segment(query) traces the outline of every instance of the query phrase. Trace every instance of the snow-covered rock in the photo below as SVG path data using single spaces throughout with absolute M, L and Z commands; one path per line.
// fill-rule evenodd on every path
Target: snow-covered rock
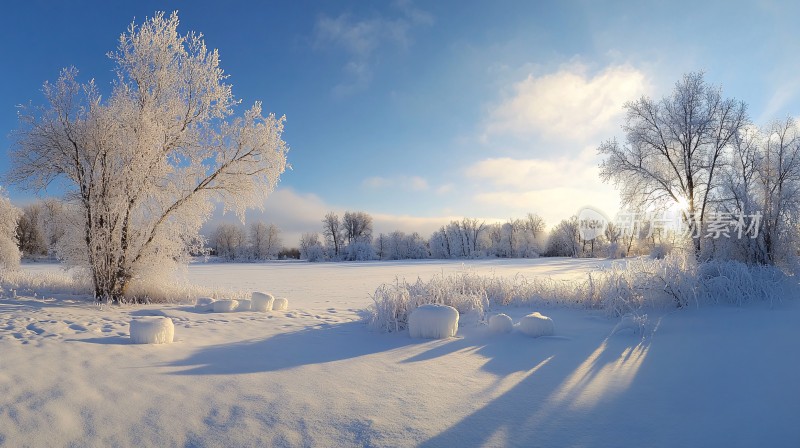
M 171 343 L 174 339 L 174 325 L 171 319 L 163 316 L 150 316 L 146 317 L 138 317 L 131 320 L 129 325 L 130 329 L 130 337 L 133 343 L 140 344 L 154 344 Z
M 225 299 L 223 300 L 219 300 L 212 303 L 214 313 L 220 313 L 231 312 L 236 310 L 238 306 L 238 301 L 229 299 Z
M 270 294 L 259 292 L 253 292 L 251 296 L 251 311 L 265 312 L 273 310 L 274 297 Z
M 212 305 L 215 300 L 213 298 L 205 297 L 201 297 L 196 300 L 195 304 L 195 308 L 201 311 L 210 311 L 213 309 L 213 305 Z
M 525 334 L 532 337 L 549 336 L 554 334 L 554 324 L 551 318 L 540 314 L 539 312 L 534 312 L 523 317 L 519 323 L 519 330 Z
M 272 309 L 275 310 L 287 310 L 288 308 L 288 299 L 286 298 L 276 298 L 274 301 Z
M 510 333 L 513 328 L 513 323 L 512 319 L 507 315 L 502 313 L 500 314 L 494 315 L 489 318 L 489 330 L 493 333 Z
M 236 309 L 238 311 L 250 311 L 251 309 L 251 300 L 238 300 L 238 305 Z
M 455 336 L 458 328 L 459 313 L 455 308 L 445 305 L 430 304 L 420 306 L 411 312 L 408 322 L 409 333 L 412 338 L 428 338 L 441 339 Z

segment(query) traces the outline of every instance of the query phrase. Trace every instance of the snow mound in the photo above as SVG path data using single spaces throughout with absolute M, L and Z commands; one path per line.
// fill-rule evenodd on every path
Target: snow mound
M 612 335 L 628 330 L 631 330 L 634 334 L 643 333 L 647 322 L 647 314 L 642 315 L 626 314 L 621 317 L 620 322 L 616 325 L 612 331 Z
M 251 298 L 251 311 L 265 312 L 273 310 L 274 297 L 270 294 L 259 292 L 253 292 Z
M 287 310 L 288 308 L 288 299 L 284 298 L 276 298 L 274 301 L 272 309 L 275 310 Z
M 213 308 L 213 304 L 215 300 L 213 298 L 205 297 L 201 297 L 196 300 L 195 304 L 195 308 L 202 311 L 211 311 Z
M 174 325 L 171 319 L 163 316 L 152 316 L 148 317 L 138 317 L 130 321 L 130 337 L 133 343 L 138 344 L 154 344 L 171 343 L 174 339 Z
M 510 333 L 513 328 L 513 323 L 512 319 L 507 315 L 502 313 L 500 314 L 494 315 L 489 318 L 489 328 L 492 333 Z
M 238 311 L 250 311 L 251 309 L 251 300 L 238 300 L 238 305 L 236 309 Z
M 226 299 L 225 300 L 221 300 L 213 302 L 212 306 L 215 313 L 220 313 L 231 312 L 237 309 L 238 305 L 238 301 L 234 300 Z
M 459 313 L 456 309 L 450 306 L 433 304 L 421 305 L 411 312 L 408 322 L 409 333 L 412 338 L 426 338 L 441 339 L 455 336 L 458 328 Z
M 554 334 L 554 324 L 551 318 L 540 314 L 539 312 L 535 312 L 525 316 L 519 321 L 519 330 L 525 334 L 532 337 L 549 336 Z

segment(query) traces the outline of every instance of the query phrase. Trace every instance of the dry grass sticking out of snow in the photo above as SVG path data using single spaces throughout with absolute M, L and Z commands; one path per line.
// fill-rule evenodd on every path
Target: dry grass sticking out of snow
M 510 277 L 480 275 L 468 271 L 445 275 L 437 275 L 427 281 L 419 279 L 413 284 L 404 280 L 379 286 L 372 297 L 374 303 L 367 309 L 366 320 L 372 329 L 385 332 L 401 331 L 408 327 L 408 316 L 416 308 L 425 304 L 438 304 L 452 306 L 463 314 L 472 312 L 477 314 L 479 320 L 484 320 L 486 313 L 494 307 L 513 305 L 520 306 L 581 308 L 602 310 L 611 316 L 620 316 L 637 312 L 642 309 L 660 309 L 717 304 L 741 305 L 756 301 L 774 301 L 787 297 L 792 285 L 796 286 L 797 280 L 774 266 L 753 266 L 733 261 L 715 261 L 699 263 L 687 258 L 671 255 L 661 259 L 642 258 L 629 260 L 572 280 L 562 280 L 545 277 L 528 278 L 521 275 Z

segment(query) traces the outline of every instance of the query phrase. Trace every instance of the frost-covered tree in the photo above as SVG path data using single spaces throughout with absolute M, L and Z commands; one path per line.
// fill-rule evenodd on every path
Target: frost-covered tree
M 325 255 L 324 249 L 317 233 L 305 233 L 301 235 L 299 245 L 300 257 L 311 262 L 322 261 Z
M 581 253 L 581 239 L 580 239 L 578 218 L 574 216 L 569 219 L 562 220 L 551 232 L 548 241 L 546 254 L 550 256 L 557 256 L 578 257 Z
M 20 259 L 21 254 L 17 245 L 16 234 L 17 223 L 22 214 L 20 210 L 11 203 L 9 199 L 5 196 L 0 186 L 0 269 L 15 269 L 19 267 Z
M 322 220 L 323 226 L 323 233 L 330 258 L 335 259 L 339 259 L 341 255 L 343 244 L 343 235 L 340 218 L 335 212 L 328 212 Z
M 360 211 L 356 212 L 352 212 L 346 211 L 342 219 L 342 228 L 347 245 L 357 242 L 371 242 L 372 236 L 373 220 L 371 216 L 365 212 Z
M 223 223 L 218 226 L 214 232 L 212 238 L 213 247 L 217 255 L 221 258 L 231 261 L 247 257 L 247 242 L 245 232 L 243 226 L 231 223 Z
M 273 259 L 277 257 L 282 247 L 282 242 L 280 236 L 280 229 L 274 224 L 266 224 L 262 222 L 256 222 L 250 226 L 249 236 L 252 253 L 253 258 L 257 260 Z
M 789 118 L 782 121 L 775 121 L 762 129 L 748 128 L 740 134 L 725 170 L 721 209 L 732 217 L 743 215 L 751 216 L 756 212 L 761 214 L 758 226 L 751 232 L 752 237 L 737 238 L 715 244 L 713 249 L 729 257 L 762 264 L 774 264 L 788 259 L 796 255 L 800 241 L 797 224 L 800 220 L 800 130 L 795 119 Z
M 23 255 L 27 257 L 33 257 L 48 254 L 48 247 L 43 226 L 43 220 L 44 208 L 41 203 L 34 203 L 23 207 L 22 212 L 17 225 L 16 234 L 18 246 Z
M 748 123 L 745 103 L 732 99 L 724 98 L 719 88 L 706 83 L 702 73 L 688 73 L 676 84 L 672 94 L 657 101 L 646 96 L 625 105 L 626 116 L 623 128 L 626 138 L 622 144 L 613 139 L 603 143 L 597 151 L 605 158 L 600 166 L 602 179 L 620 187 L 623 205 L 633 207 L 646 203 L 661 205 L 666 203 L 686 205 L 681 216 L 690 229 L 697 225 L 702 229 L 717 187 L 726 152 L 730 149 L 736 137 Z M 694 238 L 694 251 L 697 256 L 700 252 L 700 238 Z
M 202 241 L 198 232 L 218 201 L 242 217 L 247 208 L 262 207 L 267 195 L 273 190 L 286 166 L 287 145 L 282 139 L 284 118 L 263 114 L 260 101 L 236 118 L 233 110 L 238 104 L 219 64 L 218 52 L 207 48 L 201 33 L 178 34 L 178 15 L 158 13 L 138 26 L 134 23 L 120 36 L 116 51 L 109 53 L 117 74 L 109 95 L 103 95 L 93 81 L 80 84 L 76 68 L 65 68 L 55 83 L 44 83 L 45 106 L 24 108 L 20 114 L 21 124 L 11 156 L 13 168 L 9 179 L 27 188 L 42 189 L 57 178 L 69 185 L 68 200 L 77 207 L 76 225 L 70 226 L 72 234 L 62 242 L 69 265 L 85 266 L 90 272 L 98 299 L 123 297 L 130 282 L 163 272 L 169 264 L 184 260 L 192 244 Z

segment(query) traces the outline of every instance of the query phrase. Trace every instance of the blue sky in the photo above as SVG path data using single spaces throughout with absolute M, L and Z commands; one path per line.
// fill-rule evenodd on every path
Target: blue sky
M 316 230 L 325 211 L 364 210 L 374 215 L 377 231 L 418 230 L 426 234 L 453 217 L 469 216 L 498 221 L 536 211 L 553 225 L 587 203 L 613 213 L 618 201 L 615 190 L 597 181 L 595 148 L 605 139 L 619 134 L 623 103 L 640 95 L 663 96 L 684 71 L 705 70 L 708 81 L 722 85 L 726 95 L 745 100 L 756 123 L 798 114 L 800 106 L 800 30 L 795 24 L 798 6 L 773 2 L 551 2 L 537 1 L 345 2 L 65 2 L 54 4 L 33 1 L 5 5 L 0 20 L 0 57 L 3 63 L 0 87 L 0 134 L 7 135 L 17 126 L 15 104 L 41 101 L 41 82 L 55 79 L 60 68 L 71 65 L 105 86 L 111 79 L 112 64 L 105 54 L 114 49 L 117 37 L 135 17 L 137 22 L 159 10 L 179 10 L 182 29 L 204 32 L 208 46 L 218 49 L 235 94 L 245 106 L 262 99 L 266 110 L 287 115 L 286 139 L 294 169 L 285 174 L 263 213 L 250 213 L 249 218 L 277 222 L 291 240 L 301 231 Z M 33 197 L 10 187 L 11 200 L 22 204 Z M 0 171 L 8 170 L 6 151 L 12 141 L 3 138 Z

